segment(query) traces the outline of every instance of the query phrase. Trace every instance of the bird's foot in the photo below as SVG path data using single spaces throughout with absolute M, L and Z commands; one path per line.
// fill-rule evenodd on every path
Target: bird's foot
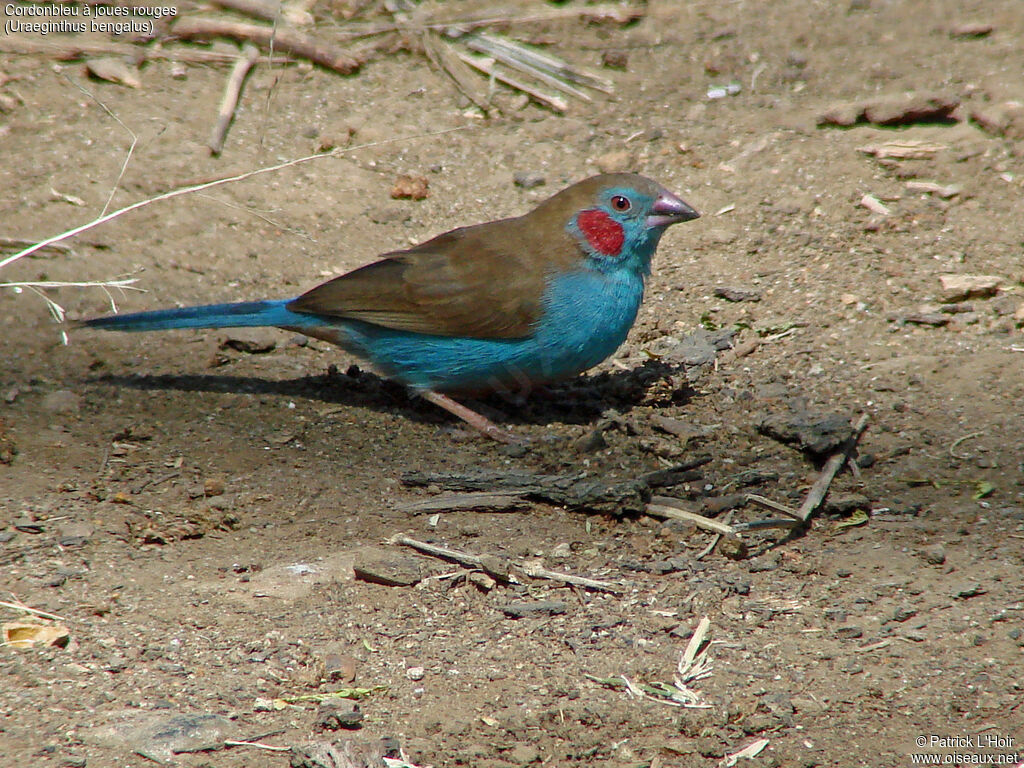
M 493 440 L 504 443 L 521 445 L 529 442 L 525 438 L 514 434 L 497 426 L 483 415 L 459 403 L 447 396 L 432 390 L 423 390 L 418 393 L 427 400 L 446 410 Z

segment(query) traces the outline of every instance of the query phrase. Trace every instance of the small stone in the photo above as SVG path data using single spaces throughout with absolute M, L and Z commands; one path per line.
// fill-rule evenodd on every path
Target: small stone
M 828 108 L 817 117 L 817 124 L 820 126 L 828 126 L 847 127 L 855 125 L 860 119 L 863 113 L 862 107 L 857 104 L 834 104 Z
M 73 415 L 79 412 L 81 404 L 81 397 L 70 390 L 57 390 L 46 395 L 43 399 L 41 405 L 43 410 L 49 413 L 56 414 L 60 414 Z
M 964 582 L 956 586 L 951 591 L 951 595 L 956 599 L 967 599 L 985 594 L 988 591 L 978 582 Z
M 394 199 L 400 199 L 423 200 L 428 196 L 429 181 L 425 176 L 401 175 L 397 177 L 389 195 Z
M 471 571 L 467 576 L 467 581 L 475 586 L 483 592 L 488 592 L 497 586 L 497 581 L 487 574 L 480 571 Z
M 573 446 L 574 450 L 579 453 L 592 453 L 607 448 L 608 444 L 604 436 L 604 430 L 601 428 L 596 428 L 573 440 Z
M 223 480 L 219 478 L 208 478 L 204 480 L 203 489 L 203 494 L 207 497 L 214 497 L 222 495 L 225 491 L 225 485 Z
M 542 175 L 538 173 L 528 172 L 516 172 L 512 175 L 515 186 L 525 189 L 530 189 L 540 187 L 546 185 L 546 178 Z
M 315 728 L 322 731 L 328 730 L 353 729 L 361 727 L 363 714 L 355 702 L 341 699 L 333 699 L 322 703 L 319 708 L 315 724 Z
M 354 133 L 354 128 L 343 126 L 340 130 L 336 129 L 332 132 L 324 133 L 320 135 L 316 148 L 318 152 L 327 152 L 339 147 L 343 147 L 349 144 Z
M 986 37 L 994 31 L 995 27 L 991 23 L 979 22 L 966 22 L 955 25 L 949 31 L 950 37 L 957 38 L 971 38 L 976 39 Z
M 629 52 L 624 49 L 607 49 L 602 54 L 601 62 L 604 67 L 612 69 L 626 70 L 628 66 Z
M 66 547 L 74 547 L 81 546 L 87 542 L 93 533 L 93 528 L 85 522 L 70 522 L 60 526 L 58 530 L 58 540 L 61 546 Z
M 506 605 L 501 608 L 502 612 L 511 618 L 521 618 L 529 616 L 555 615 L 566 613 L 568 607 L 566 601 L 556 600 L 547 600 L 545 601 L 511 603 Z
M 746 558 L 749 550 L 747 544 L 737 536 L 723 536 L 717 547 L 717 552 L 728 559 L 738 561 Z
M 274 330 L 258 328 L 238 328 L 228 330 L 225 337 L 219 342 L 219 348 L 223 350 L 228 349 L 247 354 L 265 354 L 275 350 L 277 343 L 277 336 Z
M 702 431 L 682 420 L 658 414 L 653 414 L 650 420 L 652 425 L 660 430 L 683 440 L 684 444 L 693 438 L 699 437 L 703 435 Z
M 564 559 L 569 557 L 572 552 L 571 546 L 567 541 L 554 546 L 551 551 L 551 557 L 558 559 Z
M 892 619 L 897 622 L 904 622 L 917 615 L 918 611 L 910 606 L 900 606 L 895 610 Z
M 356 579 L 389 586 L 409 586 L 418 582 L 424 577 L 424 570 L 419 559 L 410 556 L 381 549 L 363 550 L 353 563 L 353 571 Z
M 867 121 L 879 125 L 903 125 L 926 122 L 931 123 L 951 121 L 953 112 L 959 107 L 960 101 L 956 97 L 946 94 L 912 94 L 905 96 L 878 99 L 864 105 L 864 116 Z
M 420 666 L 406 668 L 406 676 L 409 680 L 416 681 L 422 680 L 425 676 L 425 669 Z
M 934 565 L 942 565 L 946 559 L 946 554 L 944 548 L 940 543 L 923 548 L 919 553 L 926 563 Z
M 846 610 L 839 608 L 829 608 L 824 610 L 823 616 L 828 621 L 838 623 L 842 623 L 846 621 L 848 614 Z
M 824 413 L 798 408 L 789 413 L 770 416 L 763 419 L 757 427 L 760 433 L 784 443 L 789 444 L 814 454 L 829 454 L 843 444 L 852 434 L 852 428 L 846 416 L 834 413 Z
M 24 533 L 39 534 L 43 532 L 45 528 L 43 523 L 28 516 L 23 516 L 12 521 L 12 525 L 16 530 Z
M 937 327 L 941 327 L 947 325 L 950 321 L 950 317 L 941 313 L 911 313 L 906 315 L 902 318 L 905 323 Z
M 972 313 L 976 310 L 973 304 L 964 302 L 958 302 L 942 306 L 939 311 L 948 314 L 959 314 Z
M 969 117 L 985 131 L 994 135 L 1003 136 L 1016 140 L 1024 139 L 1024 105 L 1019 102 L 1005 102 L 996 104 L 986 104 L 972 109 Z
M 942 288 L 942 301 L 948 303 L 958 302 L 971 298 L 983 298 L 995 295 L 999 290 L 1003 281 L 1002 277 L 994 275 L 978 275 L 944 274 L 939 277 Z
M 619 150 L 606 153 L 598 157 L 594 161 L 596 166 L 601 173 L 619 173 L 626 172 L 630 170 L 634 162 L 631 154 L 625 150 Z
M 845 626 L 836 630 L 836 637 L 843 640 L 847 640 L 860 638 L 863 636 L 864 632 L 862 628 L 858 626 Z
M 324 656 L 324 675 L 328 680 L 346 683 L 353 683 L 356 677 L 357 662 L 353 657 L 345 654 L 329 653 Z
M 757 302 L 761 300 L 761 292 L 740 287 L 723 286 L 719 286 L 714 289 L 714 296 L 733 302 Z
M 856 493 L 840 493 L 832 494 L 830 493 L 824 505 L 824 510 L 826 513 L 839 515 L 849 515 L 858 510 L 869 510 L 871 506 L 870 500 L 866 496 Z
M 397 207 L 380 208 L 376 207 L 368 211 L 368 216 L 374 223 L 381 224 L 403 223 L 411 218 L 409 213 L 402 208 Z
M 761 556 L 749 561 L 748 567 L 749 573 L 769 572 L 777 569 L 781 563 L 781 558 L 776 554 L 768 556 Z

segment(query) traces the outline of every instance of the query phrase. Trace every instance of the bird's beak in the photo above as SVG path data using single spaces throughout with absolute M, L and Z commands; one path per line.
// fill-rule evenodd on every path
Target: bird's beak
M 646 217 L 646 227 L 666 227 L 672 224 L 692 220 L 700 217 L 700 213 L 685 202 L 669 192 L 663 190 L 657 198 L 651 208 L 652 213 Z

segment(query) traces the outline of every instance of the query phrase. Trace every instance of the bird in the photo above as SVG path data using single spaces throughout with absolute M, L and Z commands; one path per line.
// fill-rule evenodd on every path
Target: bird
M 668 226 L 700 217 L 694 208 L 651 179 L 631 172 L 591 176 L 554 194 L 523 215 L 454 229 L 413 247 L 385 253 L 372 262 L 323 283 L 294 298 L 225 303 L 104 316 L 80 322 L 87 328 L 128 332 L 233 327 L 276 327 L 329 342 L 370 363 L 379 373 L 402 384 L 498 442 L 525 442 L 451 396 L 517 391 L 576 376 L 605 360 L 623 343 L 636 318 L 656 248 Z

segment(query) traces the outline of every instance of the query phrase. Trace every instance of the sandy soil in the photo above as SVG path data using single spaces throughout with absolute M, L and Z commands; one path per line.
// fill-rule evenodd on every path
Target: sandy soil
M 351 78 L 304 66 L 256 67 L 221 158 L 205 148 L 228 67 L 190 63 L 178 78 L 167 60 L 144 65 L 138 89 L 84 78 L 81 63 L 0 52 L 0 236 L 36 241 L 97 216 L 109 199 L 135 132 L 139 142 L 112 199 L 114 208 L 180 186 L 297 159 L 332 143 L 352 151 L 144 208 L 2 269 L 3 281 L 99 281 L 130 273 L 146 292 L 116 297 L 121 310 L 291 295 L 383 253 L 460 225 L 521 213 L 560 187 L 617 163 L 655 178 L 706 213 L 664 237 L 641 316 L 623 350 L 591 374 L 518 404 L 490 398 L 477 406 L 534 442 L 523 452 L 487 442 L 325 344 L 274 331 L 124 335 L 75 332 L 66 347 L 43 302 L 30 293 L 0 292 L 0 595 L 60 616 L 71 637 L 67 647 L 0 648 L 0 753 L 3 765 L 146 766 L 160 756 L 186 766 L 285 766 L 299 758 L 246 746 L 170 753 L 252 738 L 274 746 L 394 738 L 416 766 L 711 766 L 759 738 L 769 742 L 751 766 L 911 766 L 920 754 L 960 754 L 944 764 L 1024 759 L 1024 288 L 1024 118 L 1024 18 L 1017 0 L 733 3 L 649 2 L 631 26 L 571 20 L 515 25 L 503 31 L 596 70 L 607 52 L 625 52 L 626 69 L 606 69 L 616 94 L 573 103 L 566 117 L 499 91 L 501 113 L 485 121 L 416 50 L 379 55 Z M 806 534 L 749 533 L 747 556 L 733 560 L 693 526 L 636 513 L 643 503 L 555 504 L 534 498 L 512 511 L 412 515 L 400 506 L 445 489 L 404 483 L 410 472 L 580 474 L 604 484 L 626 483 L 678 464 L 698 465 L 655 490 L 711 516 L 752 492 L 798 507 L 821 462 L 759 428 L 794 414 L 870 415 L 853 473 L 843 471 Z M 613 582 L 619 594 L 580 590 L 519 574 L 509 585 L 385 542 L 394 534 Z M 713 674 L 693 684 L 709 709 L 683 709 L 637 698 L 594 677 L 668 683 L 700 617 L 709 616 Z M 959 103 L 948 120 L 819 128 L 817 118 L 835 105 L 938 92 Z M 734 329 L 746 356 L 723 350 L 713 365 L 683 365 L 679 342 L 703 328 Z M 308 700 L 276 708 L 274 700 L 365 687 L 360 731 L 336 730 L 344 708 Z M 955 301 L 939 280 L 945 274 L 998 276 L 994 292 Z M 52 291 L 73 319 L 107 311 L 102 290 Z M 389 197 L 399 174 L 426 176 L 430 195 L 420 202 Z M 411 572 L 415 585 L 387 586 L 355 578 L 354 566 Z M 919 159 L 875 158 L 860 148 L 907 141 L 927 145 Z M 344 30 L 340 3 L 315 6 L 320 34 Z M 555 613 L 509 617 L 509 604 L 555 601 Z M 750 503 L 732 512 L 734 523 L 772 515 Z M 526 189 L 512 183 L 515 172 L 543 177 L 545 185 Z M 950 34 L 967 22 L 992 25 L 984 36 Z M 734 82 L 739 94 L 709 100 L 708 88 Z M 196 731 L 193 741 L 154 741 L 160 732 Z M 513 14 L 563 6 L 512 2 Z M 860 205 L 866 194 L 889 209 L 886 216 Z M 4 622 L 32 618 L 4 606 Z

